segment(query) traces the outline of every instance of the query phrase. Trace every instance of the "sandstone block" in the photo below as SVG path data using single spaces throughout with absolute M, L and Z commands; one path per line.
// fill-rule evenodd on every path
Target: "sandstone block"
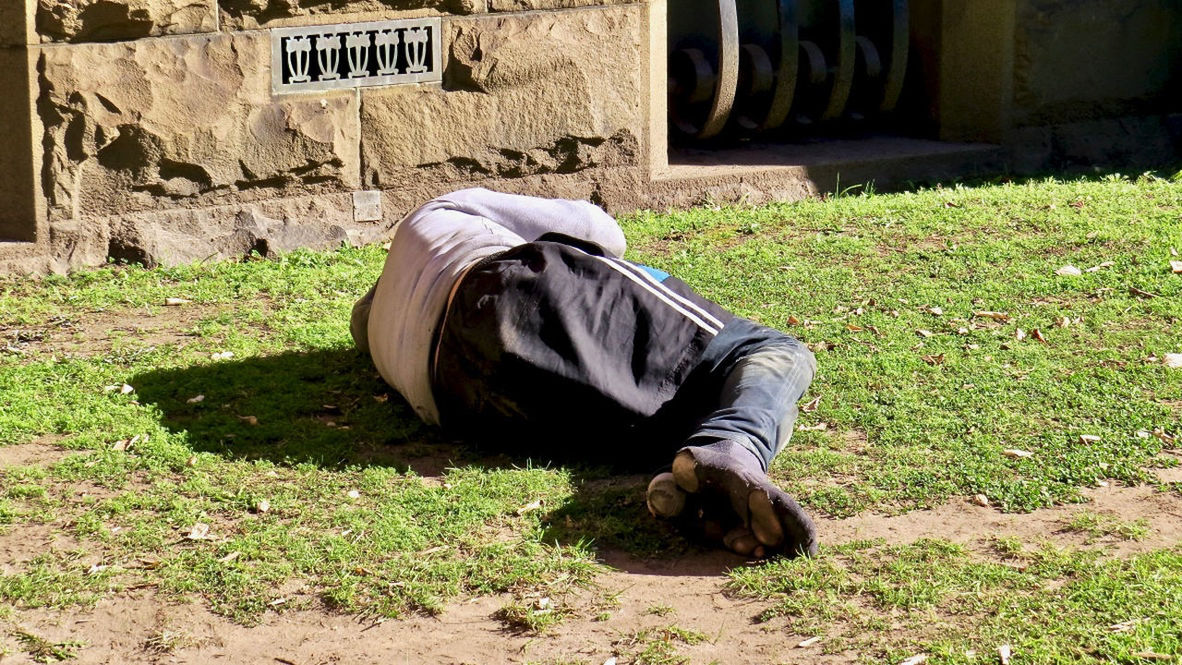
M 0 4 L 0 46 L 22 45 L 35 42 L 35 38 L 32 31 L 32 22 L 31 18 L 35 12 L 36 0 L 6 0 Z
M 222 206 L 120 215 L 107 220 L 108 235 L 103 250 L 113 258 L 148 265 L 172 265 L 200 260 L 238 258 L 253 252 L 269 257 L 300 248 L 324 250 L 340 246 L 344 243 L 355 244 L 374 241 L 390 227 L 386 224 L 355 225 L 352 220 L 352 198 L 349 193 L 323 196 L 309 196 L 263 201 L 256 204 Z
M 59 42 L 114 41 L 161 35 L 211 32 L 217 30 L 217 21 L 215 0 L 37 0 L 36 29 L 43 42 Z
M 253 29 L 263 27 L 283 27 L 311 25 L 344 21 L 386 20 L 436 14 L 455 14 L 464 15 L 506 12 L 559 9 L 632 4 L 640 0 L 342 0 L 331 2 L 320 0 L 220 0 L 222 26 L 234 29 Z
M 353 190 L 358 183 L 356 97 L 347 93 L 323 97 L 271 98 L 268 42 L 265 33 L 241 33 L 112 44 L 43 47 L 38 108 L 45 130 L 43 179 L 50 221 L 265 198 L 300 192 Z
M 1015 37 L 1014 94 L 1020 125 L 1043 125 L 1122 115 L 1162 112 L 1178 101 L 1177 87 L 1182 84 L 1182 37 L 1182 4 L 1161 0 L 1129 0 L 1117 3 L 1100 0 L 1031 0 L 1021 4 Z
M 449 49 L 442 87 L 394 88 L 364 92 L 362 108 L 362 147 L 365 183 L 386 188 L 421 179 L 460 180 L 575 172 L 597 167 L 632 167 L 640 164 L 640 133 L 645 117 L 642 105 L 641 11 L 633 6 L 541 14 L 455 19 L 444 25 Z

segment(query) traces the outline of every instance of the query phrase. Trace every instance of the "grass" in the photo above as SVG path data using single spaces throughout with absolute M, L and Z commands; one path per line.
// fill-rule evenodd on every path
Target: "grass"
M 1147 659 L 1136 654 L 1160 654 L 1173 661 L 1182 650 L 1182 606 L 1175 601 L 1182 586 L 1182 548 L 1133 556 L 1126 560 L 1106 558 L 1096 550 L 1061 550 L 1048 543 L 1031 548 L 1006 541 L 990 556 L 947 541 L 922 539 L 910 544 L 889 546 L 876 542 L 857 542 L 831 549 L 815 560 L 782 561 L 735 572 L 731 582 L 733 592 L 774 601 L 760 618 L 765 621 L 786 616 L 793 633 L 827 635 L 824 645 L 828 651 L 852 650 L 896 663 L 920 651 L 947 663 L 979 662 L 979 657 L 993 658 L 1002 645 L 1008 645 L 1026 663 L 1131 662 Z
M 1064 528 L 1071 531 L 1083 532 L 1094 538 L 1111 536 L 1126 540 L 1142 540 L 1149 534 L 1150 529 L 1145 518 L 1127 521 L 1122 521 L 1111 516 L 1084 510 L 1076 513 L 1064 524 Z
M 149 587 L 166 596 L 200 598 L 217 612 L 247 624 L 272 613 L 317 606 L 377 617 L 439 612 L 457 596 L 511 592 L 503 620 L 537 633 L 565 615 L 533 604 L 595 579 L 598 551 L 617 548 L 636 556 L 672 556 L 693 548 L 645 514 L 641 479 L 622 479 L 603 469 L 557 466 L 446 441 L 421 424 L 349 343 L 348 310 L 382 270 L 383 251 L 371 247 L 149 270 L 121 265 L 63 277 L 0 280 L 0 445 L 55 451 L 47 461 L 0 468 L 0 530 L 49 529 L 58 540 L 0 575 L 0 601 L 12 609 L 84 606 L 122 587 Z M 1182 279 L 1168 264 L 1182 247 L 1182 182 L 1146 177 L 1012 183 L 634 216 L 624 220 L 632 258 L 666 269 L 741 315 L 790 331 L 815 349 L 820 369 L 792 441 L 771 473 L 813 513 L 833 517 L 919 509 L 981 493 L 999 510 L 1019 512 L 1082 500 L 1082 490 L 1103 481 L 1153 482 L 1169 492 L 1148 470 L 1177 463 L 1161 453 L 1182 430 L 1182 373 L 1160 362 L 1165 353 L 1181 353 Z M 1178 616 L 1165 599 L 1178 590 L 1179 553 L 1170 549 L 1115 562 L 1081 552 L 1048 554 L 1011 540 L 997 542 L 987 558 L 935 539 L 893 549 L 880 544 L 832 549 L 812 562 L 780 562 L 735 572 L 735 592 L 764 598 L 772 615 L 844 637 L 822 643 L 874 657 L 905 657 L 918 648 L 955 663 L 969 646 L 1006 640 L 1029 662 L 1135 661 L 1138 652 L 1176 653 Z M 1098 537 L 1138 538 L 1145 526 L 1080 513 L 1064 527 Z M 677 662 L 677 636 L 639 639 L 650 662 Z M 1054 616 L 1056 624 L 1017 625 L 1028 616 Z M 1137 618 L 1129 631 L 1107 634 L 1106 626 Z M 1056 274 L 1066 264 L 1082 269 L 1078 276 Z M 911 626 L 891 640 L 897 620 Z

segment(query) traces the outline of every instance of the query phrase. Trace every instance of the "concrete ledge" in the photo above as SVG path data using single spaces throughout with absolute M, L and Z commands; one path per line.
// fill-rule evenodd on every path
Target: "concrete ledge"
M 771 201 L 791 201 L 855 185 L 871 183 L 880 191 L 926 181 L 977 176 L 1005 171 L 1005 150 L 995 145 L 950 143 L 894 137 L 874 137 L 869 139 L 821 141 L 805 144 L 751 145 L 729 150 L 682 150 L 671 153 L 669 169 L 654 178 L 648 204 L 655 208 L 678 208 L 711 203 L 761 203 Z

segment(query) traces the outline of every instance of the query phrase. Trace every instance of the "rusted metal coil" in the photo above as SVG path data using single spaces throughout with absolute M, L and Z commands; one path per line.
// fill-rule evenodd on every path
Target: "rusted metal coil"
M 842 120 L 860 120 L 892 111 L 898 102 L 906 70 L 909 33 L 908 0 L 669 0 L 669 110 L 674 133 L 688 140 L 703 140 L 725 135 L 748 135 L 756 133 L 791 133 L 805 126 Z

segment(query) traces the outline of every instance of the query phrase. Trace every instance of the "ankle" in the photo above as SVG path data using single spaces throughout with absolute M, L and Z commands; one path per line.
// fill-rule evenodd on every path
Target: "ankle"
M 703 438 L 691 438 L 686 441 L 686 446 L 704 449 L 718 455 L 722 455 L 732 459 L 739 465 L 744 468 L 758 471 L 762 474 L 766 474 L 766 465 L 762 457 L 748 447 L 736 441 L 725 439 Z

